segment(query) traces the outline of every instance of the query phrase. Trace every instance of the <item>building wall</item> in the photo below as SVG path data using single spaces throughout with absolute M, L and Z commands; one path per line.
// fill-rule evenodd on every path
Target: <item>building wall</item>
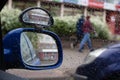
M 61 16 L 59 15 L 63 14 L 63 16 L 67 15 L 71 15 L 73 16 L 77 14 L 78 13 L 85 13 L 85 8 L 87 11 L 86 13 L 88 14 L 97 15 L 96 13 L 100 14 L 99 15 L 99 16 L 103 17 L 104 20 L 104 17 L 109 26 L 110 31 L 114 34 L 119 34 L 119 27 L 116 27 L 116 25 L 119 21 L 118 19 L 117 23 L 115 22 L 116 20 L 115 16 L 118 15 L 118 16 L 120 15 L 116 12 L 120 12 L 120 0 L 76 0 L 74 3 L 74 0 L 50 0 L 50 2 L 46 1 L 41 1 L 41 6 L 44 7 L 51 12 L 52 15 Z M 64 11 L 63 11 L 64 13 L 61 13 L 61 4 L 64 4 Z M 66 4 L 66 3 L 63 2 L 70 2 Z M 105 11 L 103 15 L 103 13 L 104 9 Z M 34 2 L 36 2 L 35 0 Z M 86 8 L 87 6 L 87 10 Z
M 107 14 L 106 19 L 107 23 L 109 26 L 110 31 L 114 34 L 120 34 L 120 12 L 108 11 L 107 10 Z

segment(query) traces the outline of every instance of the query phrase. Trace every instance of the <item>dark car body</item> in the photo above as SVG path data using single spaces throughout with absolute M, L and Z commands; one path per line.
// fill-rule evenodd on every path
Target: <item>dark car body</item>
M 88 55 L 87 57 L 87 61 L 86 59 L 83 65 L 78 67 L 76 71 L 76 73 L 77 77 L 76 78 L 75 76 L 76 80 L 120 80 L 120 43 L 112 45 L 110 45 L 101 49 L 102 51 L 102 49 L 104 50 L 100 53 L 99 54 L 97 57 L 93 57 L 94 58 L 96 59 L 92 59 L 94 60 L 90 62 L 90 58 L 88 58 L 93 56 L 91 56 Z M 96 56 L 98 52 L 97 50 L 92 52 L 92 54 L 93 52 Z M 107 79 L 110 77 L 112 79 Z M 82 78 L 79 76 L 83 76 Z M 115 78 L 117 79 L 114 79 Z

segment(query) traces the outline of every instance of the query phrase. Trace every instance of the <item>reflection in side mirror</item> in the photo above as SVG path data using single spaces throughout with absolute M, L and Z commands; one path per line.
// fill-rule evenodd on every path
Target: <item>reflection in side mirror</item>
M 5 67 L 6 69 L 15 68 L 25 68 L 35 70 L 51 69 L 59 67 L 62 63 L 63 59 L 63 51 L 61 41 L 59 37 L 54 33 L 50 31 L 44 30 L 39 31 L 34 28 L 19 28 L 11 31 L 6 35 L 5 36 L 3 40 L 4 52 L 4 59 L 6 64 Z
M 20 21 L 26 24 L 31 24 L 36 26 L 40 28 L 43 27 L 48 27 L 53 25 L 53 19 L 49 12 L 44 9 L 37 7 L 33 7 L 31 8 L 25 9 L 21 14 L 19 18 L 20 18 Z
M 21 35 L 20 42 L 20 46 L 22 59 L 25 64 L 31 66 L 47 66 L 56 64 L 58 61 L 58 56 L 59 58 L 58 54 L 58 50 L 57 45 L 54 39 L 55 38 L 53 38 L 50 36 L 46 34 L 39 33 L 27 32 L 23 32 Z

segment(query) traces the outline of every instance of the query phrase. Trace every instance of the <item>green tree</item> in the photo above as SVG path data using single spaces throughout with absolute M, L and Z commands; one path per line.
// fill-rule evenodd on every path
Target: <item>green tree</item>
M 9 9 L 6 7 L 0 12 L 2 13 L 0 13 L 2 17 L 1 18 L 1 22 L 3 34 L 5 34 L 9 31 L 16 28 L 23 26 L 22 25 L 19 21 L 18 19 L 19 15 L 21 12 L 19 9 Z

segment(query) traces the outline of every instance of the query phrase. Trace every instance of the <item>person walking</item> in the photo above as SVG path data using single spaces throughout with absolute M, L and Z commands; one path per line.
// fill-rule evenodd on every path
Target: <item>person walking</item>
M 86 42 L 89 48 L 91 52 L 92 51 L 94 50 L 92 46 L 92 43 L 90 38 L 90 34 L 93 30 L 94 34 L 95 32 L 92 25 L 90 21 L 90 16 L 87 16 L 82 28 L 83 29 L 83 33 L 84 35 L 80 43 L 79 53 L 80 52 L 82 52 L 83 47 L 84 49 L 84 45 Z
M 76 35 L 77 39 L 74 43 L 73 46 L 75 47 L 78 43 L 83 35 L 83 32 L 82 27 L 85 20 L 84 17 L 84 15 L 82 15 L 78 20 L 76 26 Z

